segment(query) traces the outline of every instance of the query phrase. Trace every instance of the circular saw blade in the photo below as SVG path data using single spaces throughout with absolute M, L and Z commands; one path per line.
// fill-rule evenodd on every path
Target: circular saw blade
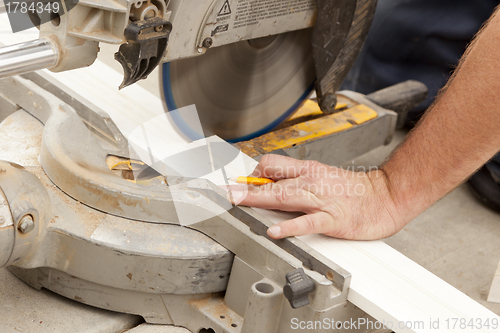
M 192 140 L 215 134 L 228 141 L 235 142 L 250 139 L 268 132 L 285 120 L 302 104 L 312 91 L 316 78 L 311 48 L 311 29 L 306 29 L 250 41 L 244 41 L 210 49 L 203 56 L 175 61 L 163 65 L 163 88 L 166 105 L 169 111 L 193 104 L 196 106 L 204 133 L 197 133 L 192 129 L 200 127 L 192 124 L 179 113 L 175 114 L 174 121 L 179 129 Z

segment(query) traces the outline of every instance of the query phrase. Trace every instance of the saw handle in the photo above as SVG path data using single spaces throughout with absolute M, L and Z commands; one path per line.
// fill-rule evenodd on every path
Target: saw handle
M 39 39 L 0 48 L 0 79 L 3 78 L 26 73 L 42 69 L 54 67 L 57 64 L 59 57 L 57 46 L 50 39 Z
M 374 92 L 366 96 L 367 99 L 384 108 L 395 111 L 398 115 L 398 118 L 396 128 L 401 128 L 404 126 L 408 112 L 426 99 L 428 94 L 428 89 L 426 85 L 416 80 L 408 80 Z

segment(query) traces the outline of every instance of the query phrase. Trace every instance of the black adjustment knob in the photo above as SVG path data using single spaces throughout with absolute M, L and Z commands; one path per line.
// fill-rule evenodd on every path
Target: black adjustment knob
M 314 282 L 308 277 L 302 268 L 301 268 L 287 274 L 286 273 L 286 278 L 287 284 L 284 286 L 283 291 L 284 296 L 288 299 L 292 308 L 296 309 L 309 304 L 309 298 L 308 296 L 315 288 Z
M 327 93 L 319 99 L 320 107 L 321 111 L 326 114 L 328 114 L 335 113 L 336 109 L 337 102 L 337 98 L 335 94 L 331 93 Z

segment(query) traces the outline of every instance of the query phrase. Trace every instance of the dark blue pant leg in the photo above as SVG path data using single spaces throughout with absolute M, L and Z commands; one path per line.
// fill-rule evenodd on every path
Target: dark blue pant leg
M 489 18 L 499 1 L 491 0 L 379 0 L 372 26 L 363 49 L 353 68 L 344 82 L 342 88 L 357 91 L 366 94 L 409 79 L 414 79 L 425 83 L 429 89 L 429 98 L 408 115 L 413 120 L 430 105 L 437 93 L 445 84 L 451 72 L 457 64 L 467 45 L 485 21 Z

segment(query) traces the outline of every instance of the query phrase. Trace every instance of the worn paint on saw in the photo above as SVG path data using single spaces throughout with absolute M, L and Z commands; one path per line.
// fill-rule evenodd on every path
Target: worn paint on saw
M 322 115 L 323 113 L 320 108 L 317 102 L 316 102 L 312 100 L 308 100 L 288 119 L 291 120 L 296 119 L 301 117 L 310 116 L 315 116 Z M 340 110 L 345 108 L 348 106 L 347 103 L 338 103 L 335 108 L 335 110 Z
M 285 128 L 274 131 L 249 141 L 238 143 L 238 147 L 245 153 L 253 157 L 275 151 L 281 149 L 287 149 L 297 145 L 301 144 L 352 128 L 373 119 L 377 117 L 377 113 L 370 108 L 364 105 L 358 105 L 343 111 L 301 123 Z

